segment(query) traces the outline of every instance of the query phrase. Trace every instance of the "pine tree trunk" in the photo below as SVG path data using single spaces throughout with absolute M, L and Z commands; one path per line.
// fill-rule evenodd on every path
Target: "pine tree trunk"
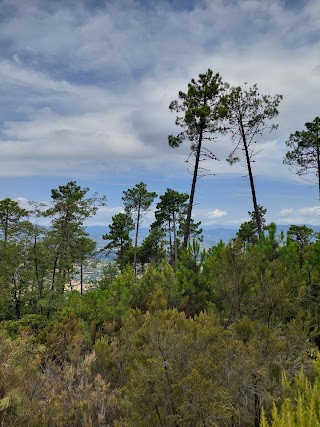
M 83 294 L 83 264 L 81 261 L 80 268 L 80 293 L 82 297 Z
M 261 219 L 258 204 L 257 202 L 255 189 L 254 182 L 251 165 L 249 151 L 246 137 L 243 125 L 242 118 L 240 118 L 241 134 L 241 135 L 243 142 L 244 147 L 247 166 L 249 177 L 251 190 L 254 209 L 256 222 L 259 235 L 261 234 L 262 230 Z
M 260 423 L 260 401 L 259 396 L 257 390 L 257 376 L 254 372 L 252 375 L 253 382 L 254 396 L 254 427 L 259 427 Z
M 174 242 L 174 269 L 175 273 L 177 269 L 177 260 L 178 256 L 177 245 L 177 235 L 176 224 L 175 211 L 173 214 L 173 224 Z
M 317 134 L 317 166 L 318 182 L 318 186 L 319 200 L 320 202 L 320 137 L 318 133 Z
M 40 280 L 38 263 L 37 246 L 37 237 L 35 234 L 33 250 L 34 254 L 34 261 L 36 278 L 38 286 L 39 296 L 39 301 L 41 302 L 43 298 L 43 282 L 44 281 Z M 40 302 L 40 314 L 42 314 L 43 308 L 42 310 L 42 305 Z
M 198 143 L 196 153 L 196 158 L 194 170 L 192 183 L 187 214 L 184 233 L 184 238 L 183 247 L 187 249 L 190 234 L 190 230 L 191 218 L 192 211 L 194 199 L 196 184 L 200 159 L 202 141 L 203 137 L 203 127 L 200 131 Z
M 171 224 L 171 220 L 169 217 L 168 221 L 169 237 L 169 243 L 170 259 L 170 264 L 172 264 L 172 261 L 174 257 L 173 256 L 173 248 L 172 241 Z
M 134 254 L 134 258 L 133 265 L 135 273 L 135 278 L 137 278 L 137 253 L 138 239 L 139 229 L 141 210 L 141 200 L 139 200 L 139 202 L 137 214 L 137 219 L 136 228 L 135 239 Z

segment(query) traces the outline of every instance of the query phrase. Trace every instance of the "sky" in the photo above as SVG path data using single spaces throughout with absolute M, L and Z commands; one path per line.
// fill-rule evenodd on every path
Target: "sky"
M 283 163 L 289 135 L 320 115 L 320 0 L 35 0 L 0 0 L 0 198 L 11 197 L 25 207 L 31 201 L 50 203 L 51 190 L 72 180 L 89 189 L 88 196 L 94 192 L 107 196 L 107 206 L 100 208 L 97 215 L 88 221 L 88 225 L 108 225 L 114 214 L 122 211 L 122 192 L 144 181 L 149 189 L 161 195 L 169 188 L 189 194 L 192 176 L 187 163 L 190 145 L 187 141 L 174 150 L 168 146 L 168 134 L 178 134 L 174 114 L 168 108 L 171 101 L 178 98 L 179 91 L 186 91 L 190 80 L 211 69 L 233 86 L 256 83 L 263 94 L 283 96 L 275 122 L 280 126 L 276 131 L 266 133 L 257 140 L 257 153 L 253 167 L 258 203 L 267 208 L 266 220 L 282 224 L 320 224 L 319 198 L 316 186 L 300 178 Z M 230 138 L 217 137 L 210 147 L 219 160 L 208 164 L 209 173 L 197 182 L 193 217 L 205 227 L 237 227 L 248 218 L 248 212 L 253 210 L 250 189 L 244 162 L 231 166 L 224 160 L 233 147 Z M 152 222 L 156 199 L 145 220 L 145 225 Z

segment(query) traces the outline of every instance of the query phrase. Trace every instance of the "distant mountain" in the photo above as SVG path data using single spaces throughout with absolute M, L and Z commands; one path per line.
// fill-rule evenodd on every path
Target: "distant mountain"
M 87 226 L 86 229 L 87 233 L 88 232 L 92 239 L 96 241 L 99 248 L 105 245 L 107 241 L 103 240 L 102 235 L 104 235 L 109 232 L 109 227 L 107 226 Z
M 203 228 L 203 235 L 204 239 L 203 244 L 204 247 L 211 247 L 217 245 L 220 240 L 226 243 L 235 238 L 238 228 L 219 228 Z M 103 247 L 106 243 L 106 241 L 102 239 L 102 235 L 106 234 L 109 230 L 109 226 L 89 226 L 85 228 L 89 234 L 97 243 L 98 248 Z M 142 227 L 140 231 L 139 242 L 140 240 L 140 244 L 144 238 L 148 235 L 150 229 Z M 282 230 L 286 234 L 290 226 L 291 225 L 277 225 L 277 233 L 279 236 Z M 307 225 L 307 227 L 312 228 L 316 232 L 320 232 L 320 226 Z M 133 238 L 133 232 L 132 235 Z
M 236 236 L 237 229 L 221 228 L 217 228 L 215 229 L 207 229 L 203 230 L 204 242 L 204 246 L 209 247 L 217 244 L 221 239 L 225 242 L 229 241 Z M 109 226 L 89 226 L 85 228 L 87 232 L 88 232 L 92 239 L 96 241 L 99 248 L 104 246 L 107 242 L 101 237 L 109 231 Z M 141 243 L 145 237 L 149 234 L 149 229 L 144 227 L 140 229 L 139 236 L 139 243 Z M 134 237 L 134 233 L 132 233 L 132 238 Z
M 277 225 L 277 230 L 279 234 L 282 230 L 285 233 L 287 233 L 288 230 L 291 225 Z M 315 232 L 320 232 L 320 226 L 316 226 L 308 224 L 303 224 L 306 226 L 310 228 Z M 295 224 L 298 225 L 302 225 L 300 224 Z
M 227 243 L 232 239 L 236 237 L 236 232 L 237 234 L 238 229 L 228 228 L 213 228 L 208 229 L 204 228 L 202 233 L 203 237 L 203 246 L 206 247 L 211 247 L 217 245 L 221 240 L 226 243 Z

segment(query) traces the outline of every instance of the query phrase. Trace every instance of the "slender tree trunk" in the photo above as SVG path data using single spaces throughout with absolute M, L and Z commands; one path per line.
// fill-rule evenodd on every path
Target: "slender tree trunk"
M 254 427 L 259 427 L 260 423 L 260 401 L 259 396 L 257 390 L 257 376 L 254 372 L 252 375 L 254 392 Z
M 63 270 L 62 275 L 62 280 L 61 289 L 60 289 L 62 294 L 63 292 L 64 294 L 65 288 L 66 283 L 67 285 L 67 277 L 69 282 L 70 280 L 70 275 L 68 270 L 67 272 L 64 266 Z
M 171 220 L 169 217 L 168 222 L 169 238 L 169 242 L 170 258 L 170 264 L 172 263 L 173 257 L 172 242 L 171 225 Z
M 54 291 L 55 283 L 56 274 L 58 261 L 58 255 L 56 255 L 54 263 L 53 273 L 52 274 L 51 291 L 52 292 Z
M 163 422 L 162 422 L 159 410 L 157 404 L 155 404 L 155 408 L 158 419 L 160 423 L 161 427 L 163 426 Z
M 173 212 L 173 224 L 174 242 L 174 270 L 176 273 L 177 267 L 177 260 L 178 256 L 177 245 L 177 238 L 176 221 L 175 212 Z
M 17 319 L 20 319 L 21 317 L 21 304 L 19 292 L 17 289 L 17 284 L 15 279 L 13 278 L 12 282 L 14 286 L 13 292 L 13 296 L 15 307 L 15 312 Z
M 54 263 L 53 271 L 52 276 L 51 286 L 49 303 L 47 313 L 47 318 L 49 319 L 51 311 L 50 304 L 51 301 L 53 297 L 53 294 L 55 286 L 56 270 L 57 272 L 58 259 L 59 259 L 58 255 L 56 255 Z
M 256 220 L 257 227 L 259 235 L 261 234 L 262 230 L 261 219 L 257 201 L 252 170 L 250 159 L 249 151 L 246 137 L 243 125 L 242 118 L 240 118 L 241 134 L 243 142 L 244 147 L 247 166 L 249 177 L 252 196 Z
M 136 229 L 135 238 L 134 255 L 134 259 L 133 263 L 135 274 L 135 278 L 137 278 L 137 253 L 138 239 L 139 229 L 141 210 L 141 200 L 139 200 L 139 202 L 137 214 L 137 218 Z
M 80 293 L 82 297 L 83 294 L 83 264 L 81 260 L 80 267 Z
M 38 288 L 39 296 L 39 301 L 41 302 L 43 298 L 43 283 L 40 279 L 39 274 L 38 260 L 37 249 L 37 237 L 35 234 L 33 250 L 34 254 L 34 258 L 35 272 Z M 42 314 L 42 306 L 40 303 L 40 314 Z
M 15 310 L 17 318 L 18 319 L 22 318 L 21 317 L 21 302 L 19 298 L 20 297 L 15 297 Z
M 190 233 L 190 228 L 192 211 L 194 199 L 196 184 L 200 159 L 202 141 L 203 137 L 203 127 L 200 131 L 198 143 L 196 153 L 196 158 L 194 170 L 192 183 L 189 201 L 185 226 L 184 235 L 183 247 L 187 249 Z
M 318 186 L 319 200 L 320 202 L 320 138 L 318 134 L 317 135 L 317 154 L 316 152 L 317 158 L 317 166 L 318 182 Z
M 4 236 L 5 248 L 6 248 L 8 240 L 8 236 L 9 222 L 9 213 L 7 208 L 6 213 L 5 221 L 4 232 Z
M 159 334 L 158 327 L 156 331 L 157 337 L 157 339 L 158 349 L 162 357 L 163 366 L 166 379 L 167 393 L 169 400 L 168 404 L 169 403 L 171 411 L 171 415 L 175 416 L 178 414 L 177 413 L 173 397 L 172 382 L 168 366 L 167 358 L 166 357 L 163 349 L 159 339 Z M 174 420 L 174 427 L 178 427 L 178 423 Z

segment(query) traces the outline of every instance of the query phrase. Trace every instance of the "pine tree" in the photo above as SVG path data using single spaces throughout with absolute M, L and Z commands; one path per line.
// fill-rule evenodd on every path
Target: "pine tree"
M 256 84 L 251 87 L 244 86 L 242 87 L 236 87 L 231 89 L 229 94 L 225 99 L 228 110 L 228 114 L 229 130 L 235 143 L 235 147 L 229 155 L 227 160 L 231 165 L 240 160 L 236 153 L 240 150 L 244 156 L 248 173 L 257 227 L 259 235 L 262 231 L 262 227 L 261 216 L 257 199 L 252 168 L 253 157 L 256 153 L 250 146 L 258 141 L 255 139 L 267 129 L 272 130 L 276 128 L 276 125 L 268 125 L 266 121 L 275 118 L 278 114 L 278 107 L 282 99 L 282 95 L 276 95 L 272 97 L 268 95 L 261 95 Z
M 320 199 L 320 117 L 316 117 L 313 121 L 305 123 L 306 130 L 298 131 L 291 134 L 285 145 L 293 150 L 287 152 L 284 159 L 284 163 L 295 168 L 298 176 L 302 176 L 310 174 L 314 174 L 316 176 L 319 195 L 319 201 Z
M 157 196 L 156 192 L 149 192 L 145 183 L 141 182 L 142 183 L 138 184 L 133 188 L 123 192 L 125 194 L 122 198 L 124 205 L 125 209 L 125 213 L 131 217 L 135 226 L 135 232 L 134 255 L 133 266 L 136 273 L 137 267 L 137 257 L 138 239 L 140 227 L 144 216 L 149 210 L 152 203 Z
M 124 213 L 118 213 L 112 217 L 112 222 L 109 227 L 109 232 L 102 236 L 104 240 L 110 241 L 103 249 L 104 251 L 106 250 L 108 254 L 114 249 L 117 249 L 117 262 L 121 270 L 125 267 L 127 259 L 126 257 L 126 253 L 132 245 L 132 240 L 130 237 L 130 231 L 134 230 L 135 227 L 132 218 L 128 214 Z
M 222 131 L 221 120 L 225 115 L 227 109 L 222 106 L 221 99 L 226 87 L 218 73 L 214 75 L 210 69 L 204 74 L 200 74 L 198 80 L 192 79 L 188 86 L 187 93 L 179 91 L 179 100 L 172 101 L 169 106 L 170 110 L 178 113 L 182 112 L 184 114 L 176 117 L 176 125 L 184 129 L 176 136 L 170 135 L 168 138 L 169 145 L 174 148 L 178 147 L 186 140 L 190 141 L 191 145 L 191 153 L 195 158 L 192 182 L 186 218 L 183 245 L 186 249 L 190 236 L 190 226 L 195 194 L 196 184 L 198 178 L 201 156 L 212 159 L 216 159 L 216 156 L 211 151 L 204 147 L 204 141 L 214 139 L 213 135 L 217 132 Z

